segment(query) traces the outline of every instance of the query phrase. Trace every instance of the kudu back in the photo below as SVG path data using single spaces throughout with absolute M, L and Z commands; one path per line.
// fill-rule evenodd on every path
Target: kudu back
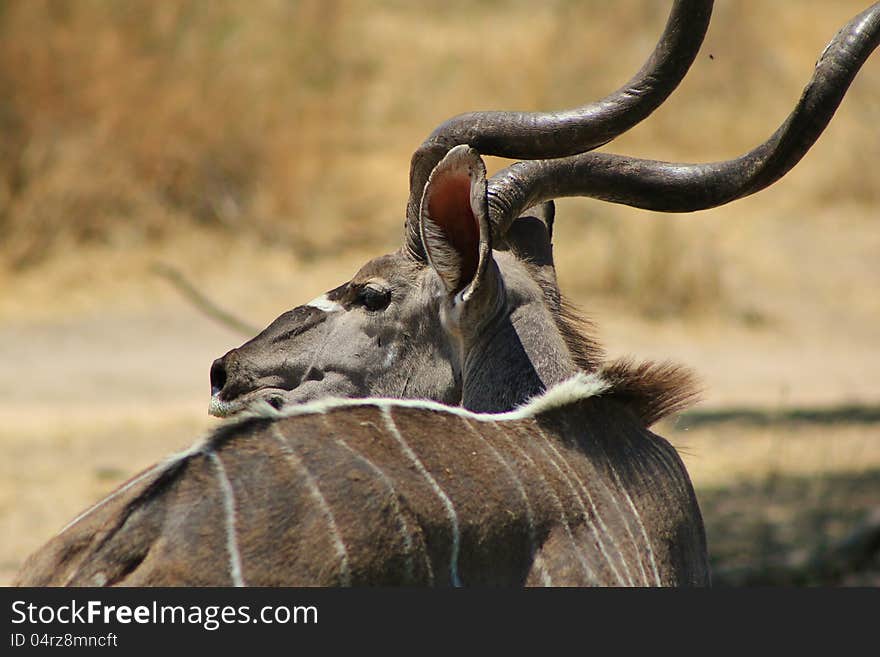
M 323 401 L 231 421 L 191 450 L 140 474 L 73 523 L 29 560 L 16 583 L 29 585 L 238 586 L 490 585 L 511 586 L 684 586 L 709 584 L 705 537 L 697 503 L 683 465 L 671 445 L 640 426 L 641 422 L 600 378 L 579 375 L 511 414 L 478 414 L 430 402 L 381 399 Z
M 768 141 L 735 160 L 699 165 L 658 162 L 592 151 L 647 117 L 678 85 L 699 49 L 711 12 L 711 1 L 683 0 L 674 3 L 661 41 L 643 68 L 624 87 L 599 102 L 557 113 L 484 112 L 457 116 L 438 127 L 413 155 L 403 246 L 397 252 L 369 261 L 349 282 L 278 318 L 262 334 L 213 363 L 211 412 L 228 416 L 252 409 L 291 417 L 241 419 L 225 426 L 189 452 L 136 478 L 77 520 L 27 562 L 20 583 L 198 583 L 222 552 L 222 582 L 261 583 L 259 564 L 278 551 L 287 567 L 313 583 L 431 582 L 436 583 L 707 583 L 708 577 L 702 522 L 687 475 L 673 450 L 647 427 L 692 401 L 694 388 L 688 373 L 671 365 L 606 363 L 598 345 L 558 292 L 551 245 L 554 198 L 579 195 L 663 211 L 693 211 L 731 201 L 771 185 L 799 161 L 828 123 L 858 69 L 880 41 L 880 5 L 874 5 L 846 25 L 823 52 L 796 109 Z M 479 153 L 521 159 L 488 180 Z M 379 565 L 353 567 L 348 539 L 369 546 Z M 284 516 L 290 497 L 313 502 L 299 517 Z M 325 397 L 383 397 L 385 401 L 319 402 Z M 592 383 L 560 401 L 560 393 L 587 376 Z M 384 461 L 359 441 L 371 430 Z M 249 526 L 256 534 L 242 534 L 249 513 L 272 520 Z M 498 417 L 514 409 L 539 396 L 528 414 Z M 515 541 L 505 518 L 512 513 L 522 531 Z M 495 572 L 486 563 L 491 553 L 506 565 Z M 283 542 L 272 539 L 272 526 L 287 528 Z M 336 561 L 321 560 L 329 544 Z M 386 523 L 361 521 L 378 513 Z M 515 491 L 522 504 L 508 507 Z M 203 533 L 217 540 L 198 542 Z

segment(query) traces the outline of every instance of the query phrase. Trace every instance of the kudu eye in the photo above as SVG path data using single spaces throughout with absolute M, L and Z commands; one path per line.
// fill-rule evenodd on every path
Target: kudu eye
M 391 293 L 389 289 L 372 284 L 363 286 L 360 291 L 358 296 L 359 300 L 368 311 L 379 311 L 384 309 L 389 305 L 391 298 Z

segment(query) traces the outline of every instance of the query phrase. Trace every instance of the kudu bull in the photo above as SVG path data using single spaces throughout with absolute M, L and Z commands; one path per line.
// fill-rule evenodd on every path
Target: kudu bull
M 367 263 L 351 281 L 278 318 L 255 339 L 215 362 L 211 370 L 213 414 L 232 415 L 255 405 L 285 417 L 251 417 L 229 424 L 189 451 L 136 477 L 68 527 L 26 563 L 18 581 L 32 584 L 343 583 L 705 584 L 709 581 L 702 524 L 689 480 L 673 449 L 646 427 L 692 399 L 689 375 L 671 366 L 608 364 L 558 293 L 550 243 L 554 197 L 579 195 L 663 211 L 692 211 L 728 202 L 771 185 L 800 160 L 830 120 L 855 74 L 880 41 L 880 4 L 855 17 L 827 46 L 795 110 L 768 141 L 736 160 L 702 165 L 683 165 L 589 152 L 635 125 L 664 101 L 688 70 L 705 34 L 712 2 L 676 1 L 659 45 L 641 71 L 619 91 L 593 105 L 554 114 L 481 113 L 458 116 L 437 128 L 413 156 L 404 248 Z M 478 152 L 523 160 L 486 180 Z M 345 401 L 302 403 L 328 396 L 418 398 L 432 401 Z M 550 392 L 518 411 L 510 410 L 550 388 Z

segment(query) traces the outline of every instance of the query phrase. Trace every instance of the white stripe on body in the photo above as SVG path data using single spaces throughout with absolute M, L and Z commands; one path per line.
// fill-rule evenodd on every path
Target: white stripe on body
M 388 406 L 384 405 L 379 405 L 387 429 L 400 445 L 404 452 L 420 473 L 428 482 L 431 488 L 440 499 L 445 509 L 451 523 L 452 545 L 450 560 L 450 576 L 453 587 L 462 587 L 458 572 L 458 561 L 460 545 L 460 534 L 457 514 L 451 501 L 432 475 L 427 470 L 414 452 L 406 442 L 398 429 L 391 416 Z
M 534 514 L 524 486 L 512 467 L 507 461 L 489 441 L 473 427 L 467 419 L 462 417 L 462 421 L 474 435 L 484 442 L 497 460 L 501 463 L 523 500 L 528 524 L 528 530 L 530 553 L 533 559 L 543 586 L 548 587 L 553 586 L 552 581 L 541 554 L 538 550 L 535 532 Z
M 608 464 L 616 483 L 623 492 L 627 502 L 635 517 L 641 534 L 644 540 L 647 550 L 653 575 L 657 586 L 662 586 L 662 584 L 655 559 L 653 546 L 649 538 L 639 512 L 634 503 L 628 491 L 622 482 L 612 462 L 609 459 Z M 646 583 L 647 581 L 647 575 L 642 568 Z
M 296 470 L 302 473 L 311 498 L 319 508 L 321 514 L 326 520 L 333 546 L 340 563 L 340 574 L 342 579 L 341 586 L 351 586 L 351 577 L 348 553 L 329 505 L 321 492 L 313 476 L 282 433 L 277 424 L 273 424 L 271 428 L 273 434 L 280 444 L 286 458 Z
M 548 411 L 566 406 L 597 395 L 607 389 L 608 385 L 599 375 L 578 373 L 569 379 L 554 386 L 541 395 L 534 397 L 525 404 L 511 411 L 500 413 L 481 413 L 470 411 L 458 406 L 451 406 L 430 400 L 371 397 L 365 398 L 323 398 L 315 401 L 285 407 L 279 410 L 267 403 L 257 404 L 251 409 L 230 418 L 227 422 L 241 422 L 254 417 L 267 418 L 281 418 L 303 415 L 322 414 L 339 408 L 372 406 L 377 407 L 425 409 L 451 414 L 482 422 L 491 422 L 526 419 Z
M 496 425 L 496 429 L 506 442 L 519 452 L 522 457 L 538 474 L 538 478 L 549 492 L 551 497 L 555 501 L 560 513 L 560 519 L 564 529 L 573 547 L 575 553 L 588 580 L 594 581 L 598 579 L 581 553 L 579 544 L 572 532 L 565 512 L 565 508 L 552 486 L 544 477 L 540 470 L 533 460 L 524 449 L 517 444 L 506 432 Z
M 227 546 L 230 562 L 230 575 L 234 587 L 242 587 L 246 585 L 242 575 L 241 558 L 237 542 L 235 515 L 235 505 L 234 492 L 222 461 L 216 452 L 211 451 L 208 455 L 214 465 L 217 472 L 218 480 L 223 496 L 223 503 L 226 519 Z
M 571 478 L 563 472 L 554 458 L 547 457 L 560 474 L 566 480 L 580 502 L 585 522 L 592 528 L 602 553 L 621 585 L 635 586 L 634 581 L 622 553 L 613 536 L 608 530 L 588 490 L 564 456 L 558 451 L 544 431 L 536 424 L 535 429 L 556 456 L 565 466 L 571 475 Z M 619 557 L 626 575 L 626 582 L 616 567 L 606 549 L 602 536 L 608 536 L 613 546 L 613 550 Z M 583 499 L 577 492 L 572 481 L 577 482 L 578 486 L 586 497 L 587 501 L 600 528 L 601 532 L 590 522 L 586 508 L 583 504 Z M 620 511 L 616 498 L 612 494 L 611 498 L 620 513 Z
M 330 430 L 330 434 L 338 444 L 351 453 L 354 457 L 368 466 L 379 478 L 387 488 L 391 496 L 392 512 L 398 519 L 400 532 L 404 545 L 406 556 L 406 579 L 408 583 L 413 583 L 414 569 L 413 559 L 414 547 L 411 533 L 405 516 L 401 510 L 396 489 L 392 481 L 381 468 L 342 439 L 336 436 L 325 416 L 324 421 Z M 429 577 L 429 584 L 433 584 L 433 573 L 426 549 L 424 555 Z

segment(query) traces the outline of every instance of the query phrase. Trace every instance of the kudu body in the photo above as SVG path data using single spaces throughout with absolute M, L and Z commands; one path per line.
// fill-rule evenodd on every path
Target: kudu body
M 596 104 L 553 114 L 483 113 L 458 116 L 439 127 L 413 155 L 404 247 L 366 264 L 351 281 L 278 318 L 261 335 L 213 363 L 211 412 L 228 416 L 254 406 L 290 417 L 244 419 L 222 428 L 193 450 L 132 480 L 65 530 L 27 562 L 20 583 L 206 583 L 356 583 L 415 582 L 419 583 L 702 584 L 708 581 L 702 523 L 687 474 L 671 448 L 646 427 L 692 399 L 689 376 L 673 367 L 603 363 L 601 351 L 566 307 L 556 284 L 550 241 L 554 196 L 582 195 L 659 210 L 694 210 L 728 202 L 769 185 L 796 164 L 827 124 L 856 72 L 880 40 L 880 4 L 855 17 L 828 45 L 794 113 L 767 142 L 737 160 L 707 165 L 680 165 L 588 152 L 636 124 L 662 103 L 687 71 L 703 39 L 712 2 L 676 1 L 660 44 L 641 71 L 619 91 Z M 478 152 L 524 159 L 487 180 Z M 296 406 L 328 396 L 426 399 L 420 402 L 384 400 Z M 572 374 L 593 382 L 575 395 L 558 392 Z M 501 415 L 555 385 L 547 398 L 508 417 Z M 207 575 L 221 551 L 229 560 L 221 574 Z M 355 567 L 353 544 L 367 547 Z M 465 410 L 435 408 L 435 402 L 462 406 Z
M 17 582 L 28 585 L 234 586 L 463 585 L 588 585 L 637 586 L 706 585 L 709 581 L 705 537 L 692 487 L 673 447 L 644 428 L 624 399 L 605 393 L 608 382 L 580 375 L 512 414 L 478 414 L 429 402 L 377 399 L 314 402 L 287 411 L 231 421 L 193 449 L 139 475 L 72 524 L 29 559 Z

